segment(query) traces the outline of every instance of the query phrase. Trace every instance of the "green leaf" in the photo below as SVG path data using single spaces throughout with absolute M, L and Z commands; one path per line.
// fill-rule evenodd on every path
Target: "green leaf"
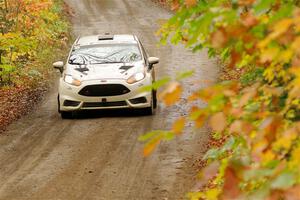
M 222 60 L 223 61 L 227 60 L 229 57 L 230 53 L 229 48 L 224 48 L 221 53 L 220 55 Z
M 272 175 L 274 171 L 269 169 L 252 169 L 254 170 L 249 170 L 245 171 L 244 175 L 244 179 L 247 181 L 251 180 L 252 179 L 258 179 L 268 176 Z
M 254 6 L 254 10 L 256 14 L 262 14 L 268 11 L 271 7 L 276 1 L 277 0 L 259 0 L 258 2 L 257 0 L 257 4 Z
M 267 26 L 264 24 L 259 24 L 255 26 L 250 30 L 252 34 L 256 37 L 260 39 L 263 39 L 264 38 L 267 31 Z
M 271 183 L 271 187 L 275 189 L 283 189 L 288 188 L 295 184 L 296 182 L 296 177 L 294 173 L 289 172 L 285 172 L 281 174 Z
M 39 71 L 32 69 L 28 72 L 28 73 L 29 76 L 34 77 L 41 77 L 42 75 Z
M 165 131 L 163 135 L 165 140 L 170 140 L 174 139 L 175 135 L 173 132 L 171 132 L 167 131 L 166 133 Z
M 236 143 L 236 138 L 234 137 L 230 137 L 226 142 L 222 148 L 222 150 L 223 152 L 233 149 Z
M 190 70 L 182 73 L 177 74 L 176 79 L 176 80 L 180 81 L 181 80 L 189 77 L 193 75 L 195 71 L 194 70 Z
M 281 6 L 281 8 L 277 11 L 275 13 L 270 19 L 270 22 L 277 21 L 284 18 L 288 17 L 292 15 L 292 10 L 293 12 L 294 5 L 291 3 L 286 2 L 285 4 Z
M 160 135 L 162 131 L 158 130 L 154 130 L 156 131 L 152 131 L 140 136 L 138 139 L 140 141 L 146 141 L 154 137 L 155 135 L 156 137 L 159 133 Z
M 171 78 L 170 77 L 166 77 L 161 79 L 157 81 L 155 81 L 152 85 L 148 85 L 141 88 L 141 91 L 149 91 L 156 90 L 164 85 L 166 85 L 169 81 L 170 83 Z
M 220 156 L 222 152 L 218 149 L 214 149 L 216 148 L 212 149 L 211 149 L 207 151 L 203 158 L 203 160 L 205 160 L 212 159 L 212 160 L 216 159 Z

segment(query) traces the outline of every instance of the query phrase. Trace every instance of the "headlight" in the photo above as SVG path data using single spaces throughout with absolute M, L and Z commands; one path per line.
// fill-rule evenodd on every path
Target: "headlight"
M 64 80 L 66 83 L 76 86 L 80 86 L 81 85 L 81 81 L 78 80 L 73 78 L 71 75 L 65 75 Z
M 137 73 L 128 78 L 127 83 L 132 84 L 142 80 L 145 78 L 145 73 L 141 72 L 140 72 L 138 73 Z

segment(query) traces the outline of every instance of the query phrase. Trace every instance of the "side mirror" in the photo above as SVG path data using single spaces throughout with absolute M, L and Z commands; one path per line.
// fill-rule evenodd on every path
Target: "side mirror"
M 159 58 L 155 57 L 150 57 L 149 56 L 148 61 L 150 65 L 151 66 L 155 64 L 159 63 Z
M 62 73 L 63 73 L 64 63 L 63 61 L 59 61 L 54 63 L 53 62 L 53 66 L 56 70 L 57 69 Z

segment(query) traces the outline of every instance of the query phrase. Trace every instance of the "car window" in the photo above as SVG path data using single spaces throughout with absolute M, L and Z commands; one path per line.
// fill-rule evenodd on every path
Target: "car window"
M 78 47 L 74 47 L 70 56 L 68 63 L 76 65 L 91 64 L 114 63 L 130 63 L 134 62 L 139 61 L 142 59 L 141 53 L 139 49 L 137 44 L 100 44 L 102 45 L 97 45 Z

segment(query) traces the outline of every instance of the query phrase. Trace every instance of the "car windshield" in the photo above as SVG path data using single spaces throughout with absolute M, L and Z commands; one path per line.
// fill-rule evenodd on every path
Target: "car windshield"
M 138 44 L 102 44 L 100 45 L 88 46 L 84 47 L 80 47 L 78 48 L 74 47 L 70 56 L 68 63 L 70 64 L 79 65 L 92 64 L 115 63 L 130 63 L 138 61 L 140 61 L 142 58 L 140 51 L 137 45 Z

